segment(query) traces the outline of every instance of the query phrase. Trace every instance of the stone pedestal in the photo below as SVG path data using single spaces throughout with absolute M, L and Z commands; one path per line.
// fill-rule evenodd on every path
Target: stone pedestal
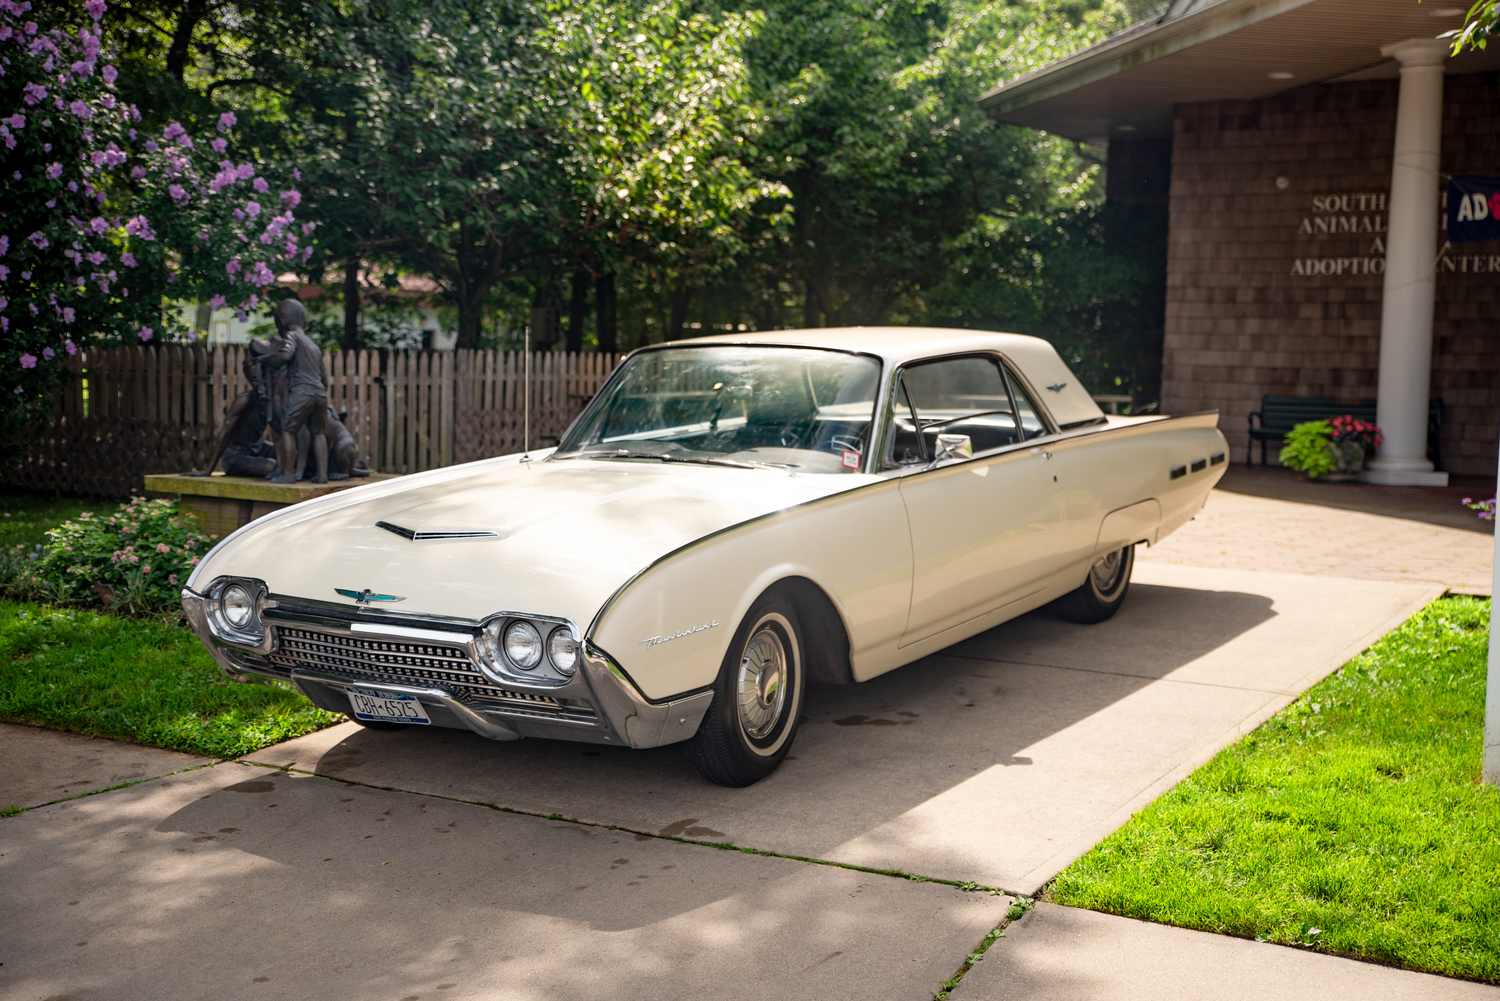
M 145 488 L 149 492 L 179 495 L 181 512 L 193 514 L 200 529 L 221 539 L 238 528 L 270 512 L 301 502 L 373 482 L 395 478 L 396 474 L 378 474 L 323 484 L 304 482 L 293 484 L 274 484 L 264 479 L 227 476 L 219 472 L 207 477 L 192 477 L 173 474 L 146 475 Z

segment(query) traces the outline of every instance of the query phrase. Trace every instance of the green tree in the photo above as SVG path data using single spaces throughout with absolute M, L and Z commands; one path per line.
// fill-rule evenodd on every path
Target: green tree
M 1500 28 L 1500 0 L 1475 0 L 1465 17 L 1465 26 L 1440 37 L 1453 37 L 1452 55 L 1458 55 L 1466 48 L 1486 49 L 1488 38 Z

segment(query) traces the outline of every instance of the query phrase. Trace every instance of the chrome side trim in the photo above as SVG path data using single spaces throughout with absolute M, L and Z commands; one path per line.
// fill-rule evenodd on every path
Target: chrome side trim
M 492 714 L 478 712 L 455 699 L 445 691 L 435 688 L 425 688 L 391 682 L 357 682 L 334 674 L 299 668 L 291 670 L 291 679 L 301 687 L 304 682 L 314 682 L 341 690 L 349 686 L 390 691 L 432 701 L 444 707 L 476 733 L 494 740 L 519 740 L 521 735 Z

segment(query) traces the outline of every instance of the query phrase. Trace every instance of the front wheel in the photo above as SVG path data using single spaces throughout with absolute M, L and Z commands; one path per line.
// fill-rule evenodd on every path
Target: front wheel
M 1066 618 L 1079 623 L 1092 624 L 1102 622 L 1112 617 L 1122 604 L 1128 591 L 1133 564 L 1134 545 L 1107 554 L 1094 562 L 1084 583 L 1078 588 L 1054 602 L 1057 611 Z
M 777 595 L 764 596 L 755 603 L 736 632 L 714 685 L 712 702 L 696 734 L 684 744 L 684 751 L 698 772 L 708 781 L 736 788 L 750 785 L 775 771 L 790 749 L 801 709 L 804 689 L 803 644 L 795 609 Z

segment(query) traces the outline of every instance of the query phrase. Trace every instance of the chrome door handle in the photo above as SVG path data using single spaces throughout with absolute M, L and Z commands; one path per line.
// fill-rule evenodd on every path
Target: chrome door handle
M 1040 449 L 1032 449 L 1030 454 L 1042 456 L 1045 460 L 1050 460 L 1053 456 L 1052 452 Z

